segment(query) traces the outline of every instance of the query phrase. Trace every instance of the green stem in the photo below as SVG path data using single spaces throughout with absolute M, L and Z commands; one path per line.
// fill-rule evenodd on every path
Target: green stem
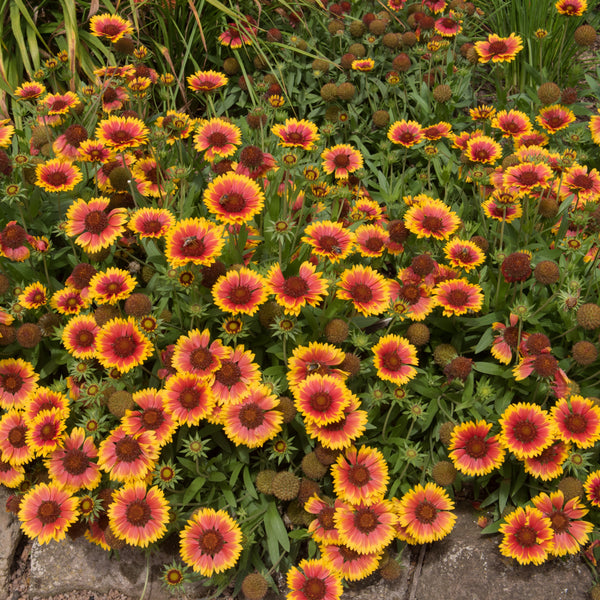
M 145 577 L 144 586 L 141 593 L 140 600 L 143 600 L 146 594 L 147 587 L 148 587 L 150 571 L 150 553 L 148 550 L 146 553 L 146 566 Z

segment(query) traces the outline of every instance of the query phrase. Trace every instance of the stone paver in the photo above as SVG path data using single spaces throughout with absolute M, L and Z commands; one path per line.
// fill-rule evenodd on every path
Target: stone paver
M 411 600 L 581 600 L 589 600 L 589 591 L 593 584 L 591 573 L 579 557 L 558 558 L 539 566 L 531 565 L 523 566 L 502 556 L 498 548 L 500 536 L 483 536 L 476 522 L 477 513 L 465 505 L 457 509 L 457 523 L 451 534 L 444 539 L 431 545 L 427 551 L 416 584 L 416 592 Z
M 82 589 L 104 595 L 113 590 L 135 598 L 140 598 L 145 583 L 147 567 L 145 553 L 138 549 L 126 547 L 119 551 L 118 556 L 112 556 L 107 552 L 83 538 L 73 540 L 67 539 L 60 542 L 51 542 L 44 545 L 34 542 L 31 553 L 31 568 L 29 593 L 31 597 L 43 597 Z M 151 556 L 148 583 L 144 600 L 167 600 L 170 596 L 160 582 L 163 564 L 172 562 L 173 556 L 162 553 Z M 190 590 L 195 598 L 200 598 L 201 594 L 196 590 Z
M 7 592 L 11 566 L 13 561 L 14 554 L 22 535 L 18 521 L 15 516 L 5 510 L 6 502 L 11 493 L 5 488 L 0 485 L 0 600 L 5 600 L 9 597 Z

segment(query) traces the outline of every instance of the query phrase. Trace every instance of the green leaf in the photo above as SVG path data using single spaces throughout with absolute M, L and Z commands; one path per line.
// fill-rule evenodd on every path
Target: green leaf
M 493 337 L 493 330 L 488 328 L 481 337 L 475 348 L 473 352 L 477 354 L 481 352 L 485 349 L 492 345 Z
M 193 480 L 191 484 L 187 488 L 183 497 L 182 504 L 186 505 L 190 503 L 196 495 L 206 482 L 206 478 L 199 476 Z
M 511 482 L 510 479 L 502 479 L 499 489 L 499 511 L 501 512 L 505 509 L 510 493 Z
M 246 492 L 254 499 L 258 499 L 258 495 L 251 475 L 248 466 L 245 466 L 243 472 L 243 479 Z
M 474 362 L 473 368 L 478 372 L 487 374 L 494 375 L 507 379 L 512 377 L 512 373 L 510 368 L 496 364 L 492 363 L 482 362 Z
M 279 547 L 280 545 L 286 552 L 290 550 L 290 540 L 286 528 L 278 511 L 275 502 L 270 502 L 264 517 L 265 528 L 268 553 L 272 564 L 276 564 L 280 556 Z

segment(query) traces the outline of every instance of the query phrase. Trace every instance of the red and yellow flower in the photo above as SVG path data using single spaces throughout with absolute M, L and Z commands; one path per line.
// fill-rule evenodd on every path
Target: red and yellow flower
M 287 600 L 339 600 L 343 592 L 343 588 L 340 573 L 332 566 L 322 558 L 320 559 L 304 559 L 296 566 L 291 567 L 287 574 L 287 585 L 290 590 L 286 596 Z
M 264 194 L 257 182 L 245 175 L 229 172 L 219 176 L 209 183 L 203 195 L 203 200 L 210 213 L 214 215 L 220 221 L 231 224 L 242 224 L 247 223 L 262 210 L 264 203 Z
M 127 319 L 117 318 L 110 320 L 101 327 L 96 337 L 96 357 L 103 367 L 108 369 L 115 368 L 122 372 L 127 372 L 144 362 L 150 355 L 153 348 L 152 344 L 142 332 L 133 317 L 128 317 Z
M 79 500 L 57 483 L 39 483 L 30 489 L 22 498 L 18 514 L 22 529 L 28 537 L 35 539 L 41 544 L 46 544 L 52 540 L 59 541 L 63 540 L 70 525 L 78 519 L 78 508 Z
M 214 574 L 222 572 L 234 566 L 238 559 L 242 549 L 242 532 L 236 521 L 223 510 L 215 510 L 211 508 L 201 508 L 193 514 L 180 534 L 180 555 L 184 562 L 205 577 L 210 577 Z
M 519 402 L 508 406 L 499 420 L 501 428 L 500 440 L 503 446 L 509 450 L 520 460 L 538 455 L 554 441 L 552 422 L 547 412 L 538 406 L 530 403 Z
M 496 34 L 492 33 L 488 35 L 487 40 L 475 42 L 474 46 L 479 56 L 479 61 L 483 63 L 494 62 L 492 63 L 505 62 L 510 62 L 514 60 L 518 52 L 523 49 L 523 43 L 521 37 L 513 33 L 506 37 L 502 37 Z
M 565 442 L 571 442 L 582 448 L 588 448 L 594 445 L 600 437 L 600 408 L 590 399 L 575 394 L 567 398 L 559 398 L 551 410 L 551 416 L 559 437 Z
M 394 143 L 407 148 L 411 147 L 419 143 L 423 138 L 423 130 L 421 126 L 418 122 L 410 120 L 401 120 L 393 123 L 390 127 L 387 134 L 388 139 Z
M 500 443 L 497 435 L 487 437 L 493 424 L 483 421 L 469 421 L 453 427 L 449 449 L 449 455 L 456 469 L 469 476 L 478 476 L 488 474 L 502 464 L 505 452 Z
M 277 124 L 273 126 L 271 130 L 273 134 L 277 136 L 280 140 L 278 144 L 283 147 L 298 147 L 307 150 L 311 150 L 319 138 L 317 126 L 313 123 L 304 119 L 300 120 L 292 118 L 286 120 L 284 124 Z
M 153 486 L 147 489 L 144 483 L 140 481 L 135 481 L 126 484 L 112 494 L 112 501 L 108 509 L 109 526 L 112 533 L 118 538 L 133 546 L 145 548 L 150 544 L 161 539 L 166 532 L 169 521 L 169 504 L 160 488 Z
M 165 235 L 166 241 L 165 255 L 171 267 L 181 267 L 189 263 L 206 266 L 211 265 L 221 253 L 226 239 L 224 227 L 201 217 L 193 217 L 176 222 L 168 228 Z
M 104 37 L 113 43 L 116 42 L 124 36 L 128 36 L 134 33 L 133 25 L 127 20 L 117 15 L 112 15 L 108 13 L 98 15 L 94 15 L 90 21 L 90 32 L 97 37 Z
M 227 157 L 233 155 L 241 142 L 241 131 L 239 127 L 223 119 L 215 117 L 200 123 L 193 138 L 194 142 L 194 148 L 199 152 L 205 152 L 205 157 L 207 161 L 212 161 L 218 157 Z
M 482 308 L 484 298 L 482 289 L 479 285 L 470 283 L 464 278 L 459 279 L 450 279 L 442 282 L 437 285 L 434 291 L 434 299 L 437 305 L 442 307 L 444 316 L 462 315 L 470 311 L 477 312 Z
M 255 313 L 260 305 L 268 299 L 267 280 L 261 275 L 245 267 L 240 267 L 239 270 L 231 270 L 217 280 L 212 289 L 214 303 L 224 312 L 235 314 L 241 313 L 251 315 Z
M 336 179 L 347 179 L 350 174 L 363 167 L 363 158 L 360 152 L 350 144 L 340 144 L 325 149 L 320 156 L 323 160 L 322 165 L 324 171 L 329 174 L 333 174 Z
M 374 356 L 374 364 L 377 370 L 378 377 L 384 380 L 389 381 L 399 386 L 405 384 L 416 376 L 417 371 L 414 367 L 418 365 L 417 351 L 415 346 L 410 343 L 407 339 L 394 334 L 389 334 L 382 337 L 372 349 Z
M 501 555 L 516 559 L 519 564 L 541 564 L 547 559 L 554 549 L 553 539 L 554 535 L 551 521 L 538 509 L 527 505 L 524 507 L 520 507 L 505 517 L 505 521 L 500 527 L 499 531 L 504 535 L 500 546 Z
M 458 228 L 461 222 L 458 216 L 447 206 L 438 199 L 425 198 L 420 202 L 409 207 L 404 216 L 404 222 L 407 229 L 419 238 L 428 238 L 432 237 L 439 240 L 448 239 Z
M 115 208 L 109 211 L 107 209 L 111 200 L 106 197 L 92 198 L 88 203 L 80 198 L 73 202 L 67 211 L 65 231 L 70 236 L 77 236 L 75 242 L 87 252 L 97 252 L 112 245 L 124 232 L 127 219 L 125 208 Z
M 336 294 L 338 298 L 351 301 L 355 310 L 366 316 L 382 313 L 389 305 L 391 293 L 391 287 L 389 281 L 382 275 L 369 266 L 356 265 L 353 267 L 345 270 L 341 273 Z

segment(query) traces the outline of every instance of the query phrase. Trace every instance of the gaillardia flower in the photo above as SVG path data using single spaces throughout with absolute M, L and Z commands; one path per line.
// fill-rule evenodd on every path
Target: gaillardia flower
M 214 302 L 222 311 L 236 314 L 241 313 L 252 315 L 257 311 L 259 306 L 268 299 L 267 282 L 263 276 L 245 267 L 240 267 L 238 271 L 233 269 L 218 279 L 212 289 Z
M 190 372 L 200 376 L 208 376 L 215 372 L 221 365 L 221 360 L 228 355 L 228 351 L 223 345 L 220 338 L 210 342 L 210 333 L 208 329 L 201 330 L 196 329 L 189 331 L 187 335 L 180 336 L 176 342 L 172 358 L 172 364 L 175 369 L 180 372 Z
M 488 39 L 484 41 L 475 42 L 474 46 L 479 56 L 480 62 L 484 63 L 491 62 L 495 63 L 500 62 L 510 62 L 514 60 L 517 54 L 523 47 L 523 45 L 521 37 L 512 33 L 507 37 L 503 38 L 496 34 L 492 33 L 488 35 Z
M 81 489 L 95 489 L 99 483 L 102 476 L 95 461 L 97 457 L 97 450 L 91 437 L 85 437 L 85 430 L 80 427 L 74 427 L 69 434 L 63 437 L 61 446 L 56 448 L 46 460 L 46 465 L 50 478 L 65 489 L 75 492 Z
M 144 482 L 136 481 L 126 484 L 121 488 L 112 493 L 112 501 L 108 509 L 109 526 L 115 536 L 131 545 L 145 548 L 151 543 L 161 539 L 166 532 L 169 519 L 169 505 L 162 491 L 156 485 L 146 489 Z
M 200 572 L 203 576 L 208 577 L 226 570 L 235 565 L 242 550 L 242 532 L 236 521 L 223 510 L 215 510 L 211 508 L 201 508 L 193 514 L 180 534 L 180 555 L 184 562 L 196 572 Z
M 266 278 L 269 292 L 274 295 L 278 304 L 282 306 L 286 314 L 298 316 L 304 305 L 316 306 L 321 302 L 327 291 L 327 282 L 323 279 L 321 274 L 316 272 L 316 267 L 306 260 L 300 266 L 298 274 L 287 278 L 283 274 L 279 263 L 272 266 Z
M 273 134 L 280 138 L 279 145 L 285 147 L 299 147 L 305 150 L 311 150 L 319 137 L 315 123 L 303 119 L 301 120 L 293 119 L 286 119 L 285 124 L 277 124 L 273 126 L 271 130 Z
M 95 36 L 100 37 L 104 37 L 114 43 L 126 35 L 130 35 L 134 32 L 132 24 L 127 20 L 117 15 L 113 15 L 106 13 L 93 16 L 90 21 L 90 32 Z
M 522 459 L 538 455 L 554 441 L 552 423 L 547 412 L 535 404 L 519 402 L 508 406 L 499 420 L 501 427 L 501 434 L 500 439 L 503 446 L 510 450 L 517 458 Z
M 321 155 L 323 170 L 329 174 L 333 174 L 336 179 L 347 179 L 350 174 L 363 167 L 363 159 L 361 153 L 351 145 L 347 144 L 340 144 L 324 150 Z
M 418 484 L 408 492 L 400 499 L 397 509 L 400 524 L 417 543 L 428 543 L 439 540 L 450 533 L 456 521 L 456 516 L 451 512 L 454 508 L 454 504 L 444 489 L 433 483 L 426 483 L 425 486 Z
M 369 505 L 384 498 L 389 478 L 388 473 L 388 467 L 382 454 L 379 450 L 366 446 L 357 448 L 353 447 L 348 448 L 344 454 L 340 454 L 336 462 L 331 469 L 334 485 L 334 489 L 337 497 L 344 501 L 354 504 L 362 503 Z
M 394 143 L 408 148 L 418 144 L 423 138 L 423 131 L 421 126 L 417 121 L 412 121 L 400 120 L 402 121 L 397 121 L 390 126 L 387 135 L 388 139 Z
M 390 381 L 398 386 L 403 385 L 415 377 L 417 372 L 414 367 L 418 365 L 417 351 L 415 346 L 410 343 L 407 339 L 394 334 L 389 334 L 382 337 L 372 349 L 374 356 L 374 363 L 379 377 L 384 380 Z
M 48 192 L 56 192 L 69 191 L 75 188 L 75 186 L 81 182 L 83 178 L 81 171 L 77 166 L 60 158 L 54 158 L 47 161 L 36 166 L 36 179 L 35 184 Z
M 98 454 L 98 466 L 109 475 L 111 480 L 121 482 L 131 482 L 137 480 L 144 480 L 154 467 L 160 451 L 154 433 L 150 431 L 145 431 L 135 436 L 126 433 L 123 427 L 119 424 L 100 444 Z
M 97 359 L 106 369 L 115 368 L 122 372 L 127 372 L 144 362 L 150 355 L 152 351 L 152 344 L 140 330 L 134 318 L 130 316 L 126 319 L 116 318 L 109 321 L 101 327 L 96 338 Z
M 205 157 L 207 161 L 211 162 L 217 157 L 227 157 L 233 155 L 241 142 L 241 131 L 239 127 L 221 118 L 213 118 L 209 120 L 201 122 L 194 137 L 194 148 L 199 152 L 205 152 Z
M 257 183 L 252 179 L 244 175 L 230 172 L 219 176 L 209 183 L 203 195 L 203 200 L 210 213 L 216 216 L 219 221 L 231 224 L 242 224 L 247 223 L 262 210 L 264 203 L 264 194 Z
M 434 291 L 434 298 L 437 305 L 442 307 L 444 316 L 462 315 L 470 311 L 477 312 L 482 308 L 484 297 L 481 287 L 477 284 L 472 284 L 462 277 L 461 279 L 450 279 L 442 282 L 437 285 Z
M 112 245 L 124 232 L 124 225 L 127 219 L 125 208 L 117 208 L 107 211 L 110 201 L 107 197 L 92 198 L 88 203 L 80 198 L 73 202 L 69 208 L 66 215 L 67 220 L 65 230 L 69 236 L 77 236 L 75 242 L 87 252 L 97 252 Z
M 334 520 L 340 536 L 340 540 L 346 545 L 357 552 L 366 553 L 379 552 L 392 541 L 396 533 L 395 527 L 398 517 L 394 512 L 390 501 L 381 499 L 367 505 L 360 503 L 353 505 L 343 502 L 337 507 L 334 516 Z
M 129 297 L 135 288 L 136 282 L 129 272 L 115 267 L 111 267 L 103 271 L 97 272 L 91 279 L 89 283 L 89 290 L 90 298 L 98 304 L 116 304 L 118 301 Z
M 19 519 L 23 530 L 28 537 L 35 539 L 42 545 L 52 540 L 59 541 L 65 538 L 68 527 L 77 520 L 79 499 L 75 497 L 56 483 L 39 483 L 29 490 L 22 499 L 19 510 Z
M 211 265 L 221 253 L 226 239 L 225 232 L 223 227 L 201 217 L 192 217 L 177 222 L 166 231 L 166 242 L 165 255 L 171 267 L 182 267 L 189 263 L 206 266 Z
M 277 408 L 279 401 L 266 385 L 261 384 L 251 388 L 248 394 L 238 401 L 226 404 L 222 411 L 222 417 L 225 435 L 237 445 L 244 445 L 250 448 L 260 447 L 267 441 L 275 437 L 281 430 L 283 415 Z
M 551 410 L 551 415 L 559 436 L 565 442 L 573 442 L 577 447 L 586 448 L 593 446 L 600 437 L 600 408 L 590 399 L 577 395 L 573 395 L 568 398 L 559 398 Z
M 451 266 L 455 268 L 460 268 L 468 272 L 480 265 L 485 261 L 485 254 L 478 245 L 469 240 L 454 239 L 448 242 L 444 248 L 444 253 Z
M 544 516 L 550 520 L 553 533 L 553 547 L 552 554 L 559 556 L 570 554 L 577 554 L 583 545 L 587 543 L 589 534 L 594 528 L 592 522 L 580 520 L 588 511 L 580 501 L 578 497 L 572 498 L 565 502 L 564 494 L 560 490 L 549 494 L 541 493 L 531 499 L 534 506 L 541 511 Z
M 455 426 L 451 434 L 450 451 L 449 455 L 456 469 L 469 476 L 478 476 L 488 474 L 503 463 L 505 451 L 501 446 L 497 435 L 487 437 L 493 424 L 482 421 L 470 421 Z
M 582 16 L 587 9 L 587 0 L 558 0 L 555 4 L 558 13 L 568 16 Z
M 554 534 L 551 521 L 537 508 L 526 506 L 517 509 L 505 517 L 505 522 L 500 527 L 500 531 L 503 535 L 503 539 L 500 545 L 500 552 L 505 556 L 516 559 L 521 564 L 542 564 L 553 550 L 553 542 Z
M 287 595 L 287 600 L 338 600 L 342 597 L 343 588 L 341 578 L 337 571 L 323 559 L 302 559 L 297 567 L 293 565 L 287 574 L 287 586 L 291 590 Z
M 81 359 L 93 358 L 96 351 L 95 341 L 99 328 L 96 321 L 92 315 L 76 315 L 68 322 L 63 331 L 62 338 L 63 344 L 70 354 L 76 358 Z
M 5 410 L 16 409 L 21 409 L 25 407 L 30 397 L 37 387 L 39 376 L 31 364 L 20 358 L 7 358 L 0 361 L 0 407 Z
M 158 238 L 163 237 L 174 224 L 175 220 L 171 212 L 166 209 L 149 207 L 138 209 L 131 214 L 127 227 L 141 238 Z
M 149 131 L 143 121 L 135 117 L 129 117 L 112 116 L 99 122 L 95 132 L 95 137 L 116 152 L 120 152 L 130 148 L 135 148 L 141 146 L 146 142 Z
M 310 245 L 314 254 L 328 259 L 334 262 L 342 260 L 349 255 L 354 245 L 354 234 L 340 223 L 331 221 L 316 221 L 309 224 L 306 228 L 302 241 Z
M 302 381 L 292 388 L 295 399 L 296 407 L 306 420 L 322 425 L 330 424 L 341 419 L 343 415 L 342 411 L 350 402 L 352 395 L 343 381 L 330 375 L 322 375 L 315 373 L 308 376 Z
M 188 87 L 195 92 L 202 92 L 204 93 L 211 92 L 226 85 L 228 81 L 228 76 L 210 69 L 206 71 L 198 71 L 187 77 Z
M 409 208 L 404 216 L 404 222 L 407 229 L 418 236 L 418 238 L 427 238 L 432 237 L 439 240 L 448 239 L 458 228 L 461 222 L 458 216 L 447 206 L 439 200 L 427 198 Z
M 369 266 L 356 265 L 343 271 L 337 284 L 339 289 L 336 294 L 338 298 L 351 301 L 356 310 L 366 316 L 381 313 L 389 306 L 391 290 L 388 280 L 382 275 Z

